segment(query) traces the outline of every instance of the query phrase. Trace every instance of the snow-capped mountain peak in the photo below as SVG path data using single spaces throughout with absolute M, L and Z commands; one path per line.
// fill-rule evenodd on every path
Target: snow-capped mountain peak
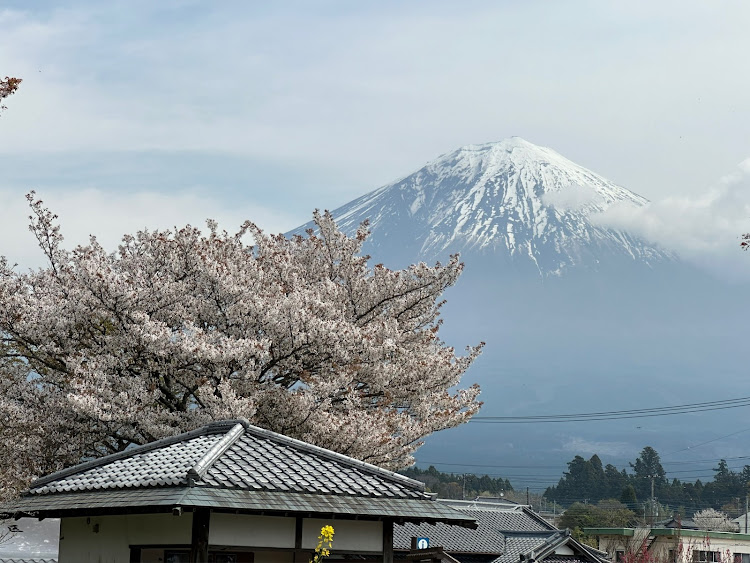
M 465 146 L 438 158 L 412 174 L 350 202 L 333 212 L 340 226 L 351 232 L 365 219 L 369 219 L 372 232 L 370 243 L 373 252 L 380 247 L 389 248 L 401 255 L 406 248 L 417 254 L 413 258 L 432 260 L 456 252 L 497 256 L 501 261 L 528 262 L 543 276 L 560 274 L 573 266 L 596 266 L 605 255 L 612 255 L 649 264 L 669 258 L 667 254 L 622 231 L 604 227 L 591 220 L 615 203 L 639 206 L 648 204 L 646 199 L 574 163 L 551 149 L 535 145 L 519 137 L 512 137 L 498 142 Z

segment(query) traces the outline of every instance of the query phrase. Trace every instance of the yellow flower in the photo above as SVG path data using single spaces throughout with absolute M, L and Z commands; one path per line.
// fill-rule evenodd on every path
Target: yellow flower
M 311 561 L 311 563 L 319 563 L 326 557 L 330 556 L 330 549 L 332 545 L 334 533 L 334 527 L 328 525 L 321 528 L 320 534 L 318 537 L 318 543 L 315 549 L 315 555 Z

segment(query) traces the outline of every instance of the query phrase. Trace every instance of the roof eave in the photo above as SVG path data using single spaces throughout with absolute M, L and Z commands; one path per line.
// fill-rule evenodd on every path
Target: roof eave
M 423 498 L 396 498 L 366 497 L 270 491 L 254 491 L 200 487 L 156 487 L 152 488 L 85 491 L 26 496 L 0 507 L 0 515 L 16 518 L 26 516 L 41 518 L 66 516 L 171 512 L 174 507 L 178 506 L 188 509 L 195 507 L 206 507 L 218 512 L 291 516 L 323 517 L 336 519 L 389 520 L 407 523 L 442 523 L 476 529 L 477 525 L 474 519 L 460 512 Z

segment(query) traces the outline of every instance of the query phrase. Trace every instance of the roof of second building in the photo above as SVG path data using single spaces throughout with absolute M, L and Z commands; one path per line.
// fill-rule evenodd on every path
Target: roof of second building
M 412 537 L 429 537 L 431 546 L 441 547 L 463 563 L 520 563 L 526 560 L 542 561 L 553 563 L 602 563 L 605 554 L 581 544 L 571 537 L 569 531 L 557 529 L 526 506 L 504 506 L 476 503 L 468 503 L 462 506 L 450 501 L 450 505 L 476 520 L 477 530 L 458 529 L 443 525 L 407 524 L 394 526 L 394 550 L 409 551 Z
M 527 508 L 521 506 L 497 508 L 497 506 L 476 508 L 476 505 L 457 508 L 463 513 L 477 521 L 477 530 L 466 530 L 440 524 L 434 526 L 407 524 L 394 527 L 394 548 L 399 549 L 409 549 L 412 537 L 429 536 L 431 543 L 453 553 L 493 554 L 498 555 L 511 551 L 519 553 L 529 551 L 541 544 L 552 534 L 559 531 Z

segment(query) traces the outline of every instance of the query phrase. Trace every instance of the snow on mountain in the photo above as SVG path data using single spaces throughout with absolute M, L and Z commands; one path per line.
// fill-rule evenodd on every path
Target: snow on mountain
M 596 216 L 614 204 L 641 206 L 648 204 L 647 200 L 570 161 L 551 149 L 535 145 L 518 137 L 512 137 L 496 143 L 466 146 L 440 157 L 404 178 L 365 195 L 333 211 L 339 225 L 348 232 L 353 232 L 362 221 L 368 218 L 372 232 L 368 250 L 379 256 L 387 255 L 382 250 L 395 251 L 425 260 L 441 259 L 454 252 L 461 252 L 463 256 L 479 254 L 497 256 L 500 262 L 529 263 L 534 271 L 543 276 L 560 274 L 574 266 L 596 267 L 602 257 L 613 256 L 650 265 L 670 258 L 668 254 L 623 231 L 597 224 Z

